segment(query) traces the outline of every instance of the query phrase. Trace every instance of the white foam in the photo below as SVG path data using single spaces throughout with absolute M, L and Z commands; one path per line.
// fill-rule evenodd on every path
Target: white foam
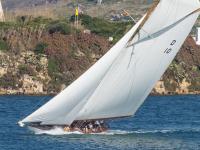
M 62 128 L 57 127 L 53 129 L 49 130 L 43 130 L 31 127 L 28 128 L 36 134 L 39 135 L 43 134 L 52 135 L 63 135 L 78 134 L 85 134 L 80 132 L 79 131 L 69 132 L 64 131 Z M 132 133 L 134 132 L 119 130 L 108 130 L 108 131 L 100 133 L 91 133 L 91 135 L 123 135 Z
M 194 132 L 200 132 L 200 130 L 197 131 L 197 129 L 193 130 L 192 129 L 188 130 L 172 129 L 162 129 L 160 130 L 137 130 L 133 131 L 117 130 L 110 130 L 100 133 L 91 133 L 91 135 L 118 135 L 135 134 L 153 134 L 160 133 L 164 134 L 176 132 L 189 132 L 187 131 Z M 49 130 L 43 130 L 31 127 L 28 128 L 36 134 L 39 135 L 43 134 L 52 135 L 67 135 L 76 134 L 80 135 L 81 134 L 85 134 L 80 132 L 79 131 L 69 132 L 64 131 L 62 128 L 57 127 L 53 129 Z
M 67 132 L 65 131 L 61 128 L 57 127 L 53 129 L 49 130 L 43 130 L 31 127 L 28 128 L 36 134 L 39 135 L 43 134 L 52 135 L 62 135 L 77 134 L 84 134 L 82 133 L 77 131 L 71 132 Z
M 91 134 L 104 135 L 124 135 L 134 133 L 132 131 L 118 130 L 107 130 L 109 131 L 98 133 L 93 133 Z

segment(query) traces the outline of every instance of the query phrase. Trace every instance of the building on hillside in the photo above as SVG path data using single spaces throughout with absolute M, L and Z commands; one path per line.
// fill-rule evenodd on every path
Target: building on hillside
M 193 35 L 193 39 L 195 40 L 197 45 L 200 45 L 200 27 L 197 27 L 196 30 L 195 35 Z
M 102 4 L 102 0 L 97 0 L 97 5 L 101 5 Z

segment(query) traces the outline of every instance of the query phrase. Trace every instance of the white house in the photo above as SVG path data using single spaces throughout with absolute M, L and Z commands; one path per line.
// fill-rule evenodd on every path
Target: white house
M 199 45 L 200 45 L 200 27 L 197 27 L 197 30 L 196 33 L 197 31 L 196 36 L 196 44 Z
M 102 0 L 97 0 L 97 4 L 100 5 L 102 4 Z

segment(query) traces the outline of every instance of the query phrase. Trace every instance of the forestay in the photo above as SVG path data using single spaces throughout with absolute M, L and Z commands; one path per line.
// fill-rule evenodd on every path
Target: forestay
M 198 0 L 161 0 L 155 9 L 145 22 L 141 29 L 137 33 L 134 37 L 132 37 L 146 17 L 144 17 L 103 57 L 85 73 L 62 92 L 32 114 L 23 120 L 21 122 L 40 122 L 43 124 L 66 124 L 70 125 L 74 120 L 82 120 L 130 116 L 134 114 L 144 101 L 157 81 L 162 75 L 172 61 L 189 33 L 199 14 L 199 12 L 193 12 L 200 7 L 200 4 Z

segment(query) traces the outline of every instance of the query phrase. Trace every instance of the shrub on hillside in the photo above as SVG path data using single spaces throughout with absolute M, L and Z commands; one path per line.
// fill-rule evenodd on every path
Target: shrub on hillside
M 13 74 L 10 72 L 4 75 L 0 78 L 0 87 L 5 88 L 13 88 L 14 89 L 19 87 L 21 85 L 16 85 L 21 83 L 18 81 L 18 77 L 19 78 L 17 75 Z
M 200 91 L 200 77 L 199 79 L 193 80 L 191 81 L 191 85 L 189 87 L 189 91 L 193 92 L 196 91 Z
M 45 43 L 38 43 L 35 48 L 34 51 L 36 54 L 44 54 L 45 53 L 45 49 L 49 46 Z
M 20 75 L 27 74 L 31 76 L 35 76 L 36 74 L 35 70 L 30 66 L 23 64 L 24 65 L 20 65 L 18 66 L 19 72 Z
M 0 40 L 0 50 L 5 51 L 6 51 L 10 48 L 9 47 L 6 41 L 2 40 Z
M 59 68 L 57 67 L 59 67 L 56 60 L 53 58 L 49 58 L 48 61 L 48 72 L 50 76 L 53 76 L 57 71 L 58 73 Z
M 71 33 L 71 29 L 68 23 L 64 22 L 55 22 L 51 23 L 47 28 L 50 35 L 51 34 L 58 32 L 62 34 L 66 35 Z
M 170 82 L 170 80 L 166 80 L 164 83 L 164 85 L 167 91 L 174 92 L 175 92 L 178 87 L 178 84 L 175 82 Z
M 99 35 L 107 37 L 112 36 L 117 40 L 124 34 L 129 24 L 130 25 L 132 24 L 128 22 L 110 22 L 104 19 L 98 18 L 92 18 L 91 16 L 85 15 L 81 15 L 80 20 L 81 18 L 82 25 L 83 25 L 94 33 Z
M 20 25 L 24 24 L 22 25 L 24 25 L 36 27 L 40 25 L 49 24 L 52 20 L 52 19 L 41 17 L 41 16 L 34 18 L 30 16 L 18 16 L 16 20 L 16 23 Z

